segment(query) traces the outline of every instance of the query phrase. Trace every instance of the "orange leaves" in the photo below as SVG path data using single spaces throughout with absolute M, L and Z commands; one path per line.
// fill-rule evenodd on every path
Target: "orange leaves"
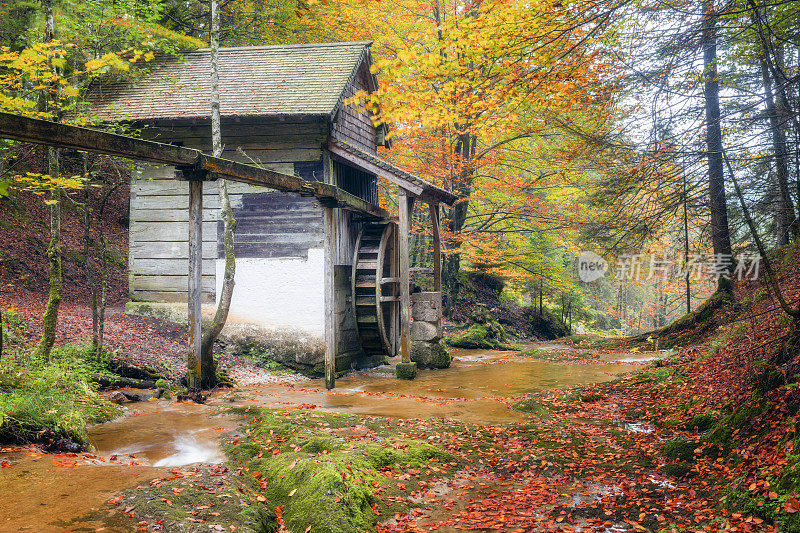
M 797 513 L 800 509 L 800 503 L 797 498 L 791 498 L 784 502 L 783 509 L 788 513 Z

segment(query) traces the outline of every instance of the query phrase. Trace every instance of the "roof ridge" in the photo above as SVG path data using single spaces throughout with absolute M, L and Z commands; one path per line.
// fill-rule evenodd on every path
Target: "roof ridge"
M 237 50 L 261 50 L 287 48 L 325 48 L 337 46 L 344 46 L 348 45 L 352 46 L 359 45 L 366 47 L 370 47 L 374 41 L 340 41 L 338 42 L 310 43 L 287 44 L 279 45 L 260 45 L 246 46 L 224 47 L 219 47 L 220 51 Z M 187 55 L 196 52 L 201 52 L 209 51 L 210 47 L 202 47 L 187 53 Z

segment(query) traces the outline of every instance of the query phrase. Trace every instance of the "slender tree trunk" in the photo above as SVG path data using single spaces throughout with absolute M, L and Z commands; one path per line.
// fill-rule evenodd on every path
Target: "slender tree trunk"
M 60 192 L 58 188 L 52 187 L 48 203 L 50 207 L 50 239 L 46 253 L 48 258 L 49 266 L 49 297 L 43 317 L 42 337 L 34 353 L 39 357 L 48 360 L 54 343 L 62 289 L 62 269 L 60 243 L 61 221 L 61 203 Z M 45 17 L 45 27 L 44 42 L 50 42 L 54 40 L 54 20 L 52 0 L 44 0 L 43 5 Z M 52 178 L 58 178 L 60 172 L 59 167 L 59 161 L 60 151 L 53 147 L 47 147 L 48 173 Z M 41 92 L 40 109 L 44 111 L 51 110 L 49 87 Z
M 235 282 L 234 232 L 236 224 L 225 181 L 219 179 L 217 183 L 221 207 L 221 214 L 224 224 L 225 271 L 219 302 L 211 325 L 202 337 L 201 360 L 201 381 L 203 387 L 210 388 L 216 385 L 216 369 L 213 357 L 213 345 L 225 325 L 230 308 Z M 211 56 L 211 117 L 212 151 L 214 156 L 220 157 L 222 153 L 219 77 L 219 6 L 217 0 L 211 0 L 211 30 L 210 34 Z
M 539 295 L 539 308 L 540 316 L 544 315 L 543 314 L 543 280 L 540 280 Z
M 682 185 L 683 189 L 682 193 L 683 207 L 684 243 L 684 263 L 683 267 L 685 271 L 685 282 L 686 310 L 687 314 L 691 312 L 691 290 L 690 275 L 687 267 L 689 259 L 689 241 L 688 218 L 688 202 L 686 178 L 685 169 L 682 173 Z
M 100 290 L 99 303 L 97 311 L 97 346 L 98 354 L 102 353 L 104 346 L 104 336 L 105 314 L 107 306 L 108 282 L 108 250 L 107 241 L 104 231 L 104 218 L 105 210 L 108 200 L 120 185 L 119 182 L 108 190 L 102 197 L 98 212 L 98 235 L 99 247 L 100 269 Z
M 46 253 L 49 265 L 49 297 L 43 317 L 42 337 L 34 353 L 38 356 L 48 361 L 54 343 L 57 324 L 58 311 L 61 303 L 62 283 L 62 262 L 60 246 L 61 220 L 61 210 L 60 189 L 53 187 L 51 191 L 49 203 L 50 207 L 50 239 Z M 59 176 L 59 152 L 57 148 L 48 147 L 48 166 L 50 176 L 55 177 Z
M 776 232 L 776 241 L 778 246 L 784 246 L 790 242 L 791 229 L 795 226 L 794 206 L 791 198 L 788 180 L 788 158 L 785 128 L 785 112 L 782 106 L 776 106 L 773 94 L 772 81 L 766 59 L 761 59 L 761 70 L 765 96 L 771 131 L 775 166 L 775 175 L 779 194 L 777 204 L 775 208 Z
M 87 286 L 90 292 L 90 301 L 92 317 L 92 334 L 91 343 L 96 355 L 100 355 L 98 340 L 98 314 L 97 289 L 95 283 L 94 272 L 91 255 L 92 250 L 91 241 L 91 219 L 92 211 L 90 201 L 89 186 L 84 189 L 84 268 L 87 281 Z M 85 153 L 83 155 L 83 178 L 86 179 L 88 175 L 87 161 Z
M 723 150 L 719 98 L 719 87 L 717 61 L 716 27 L 718 15 L 715 10 L 714 0 L 703 0 L 704 18 L 702 28 L 704 59 L 704 88 L 708 169 L 708 186 L 713 252 L 720 261 L 731 257 L 731 247 L 727 209 L 723 161 Z M 730 293 L 733 288 L 729 279 L 730 267 L 728 263 L 720 264 L 723 271 L 719 277 L 718 290 Z
M 457 202 L 450 211 L 448 225 L 451 234 L 456 235 L 461 233 L 465 224 L 468 211 L 468 200 L 471 193 L 473 174 L 473 161 L 477 144 L 477 139 L 474 135 L 468 133 L 459 135 L 453 152 L 458 158 L 462 166 L 455 189 L 457 193 L 462 199 Z M 447 254 L 443 263 L 443 283 L 448 295 L 444 311 L 445 316 L 451 316 L 453 306 L 458 295 L 458 276 L 460 269 L 460 254 L 459 249 L 462 243 L 459 239 L 449 243 L 448 249 L 452 252 Z

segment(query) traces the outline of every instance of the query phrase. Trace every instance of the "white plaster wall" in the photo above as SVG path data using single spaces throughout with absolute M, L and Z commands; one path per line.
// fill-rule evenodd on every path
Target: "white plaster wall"
M 259 325 L 271 329 L 285 329 L 300 330 L 315 336 L 324 336 L 324 249 L 308 249 L 308 259 L 292 258 L 236 258 L 235 285 L 228 322 Z M 224 258 L 216 261 L 216 294 L 219 299 L 224 275 Z

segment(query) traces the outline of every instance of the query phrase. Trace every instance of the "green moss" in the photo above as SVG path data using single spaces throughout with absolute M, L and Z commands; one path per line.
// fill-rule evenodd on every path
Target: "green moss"
M 758 397 L 762 397 L 771 391 L 776 389 L 785 383 L 784 375 L 775 367 L 768 364 L 756 378 L 755 388 L 754 392 Z
M 412 342 L 411 349 L 411 360 L 416 363 L 422 368 L 449 368 L 452 362 L 452 358 L 445 344 L 440 340 L 436 342 L 416 341 Z
M 702 413 L 695 416 L 685 424 L 685 428 L 689 430 L 694 430 L 702 432 L 707 431 L 716 425 L 720 417 L 712 413 Z
M 401 379 L 414 379 L 417 374 L 417 364 L 413 362 L 409 363 L 397 363 L 396 368 L 396 376 Z
M 252 490 L 262 493 L 268 507 L 283 506 L 284 520 L 289 531 L 336 532 L 348 533 L 373 530 L 379 517 L 372 508 L 379 504 L 378 492 L 397 493 L 397 478 L 388 477 L 383 471 L 400 465 L 405 469 L 444 464 L 453 460 L 450 453 L 422 440 L 395 437 L 391 428 L 376 427 L 368 440 L 362 439 L 358 431 L 352 428 L 353 419 L 343 415 L 292 413 L 261 409 L 248 412 L 255 415 L 246 441 L 228 446 L 227 454 L 241 464 L 243 482 Z
M 42 431 L 47 430 L 55 437 L 68 439 L 83 445 L 88 444 L 87 425 L 108 420 L 120 415 L 120 408 L 99 396 L 91 379 L 95 374 L 108 374 L 105 360 L 96 356 L 90 345 L 66 345 L 53 350 L 50 361 L 37 360 L 26 353 L 5 354 L 0 363 L 0 442 L 34 442 L 42 438 Z
M 725 326 L 719 328 L 717 334 L 713 337 L 708 350 L 709 355 L 714 355 L 721 349 L 722 349 L 733 343 L 745 333 L 748 325 L 738 322 L 731 325 Z
M 764 411 L 765 407 L 762 403 L 750 405 L 742 405 L 727 416 L 718 421 L 716 425 L 708 434 L 704 441 L 711 446 L 706 447 L 707 453 L 713 456 L 718 455 L 727 455 L 731 453 L 735 443 L 735 436 L 748 429 L 752 420 Z
M 136 520 L 144 520 L 153 523 L 160 520 L 169 525 L 168 531 L 233 531 L 253 533 L 274 533 L 278 531 L 278 525 L 274 509 L 251 500 L 251 496 L 230 471 L 211 466 L 199 466 L 195 474 L 187 478 L 179 476 L 171 476 L 155 485 L 151 485 L 147 490 L 131 489 L 124 494 L 120 506 L 136 508 Z M 221 482 L 231 488 L 210 492 L 202 487 L 217 487 Z
M 445 340 L 447 344 L 453 347 L 471 349 L 495 349 L 499 350 L 508 349 L 513 349 L 513 346 L 507 342 L 507 338 L 505 330 L 496 320 L 489 318 L 485 323 L 474 323 L 464 332 L 455 335 Z
M 699 446 L 694 442 L 690 442 L 680 439 L 671 439 L 664 442 L 663 448 L 664 455 L 670 458 L 688 462 L 693 461 L 695 449 Z
M 513 404 L 512 408 L 523 412 L 530 413 L 539 417 L 546 418 L 551 418 L 552 414 L 548 408 L 544 406 L 541 402 L 533 398 L 522 400 Z
M 671 463 L 663 466 L 662 469 L 665 475 L 673 477 L 680 478 L 684 477 L 691 473 L 692 469 L 692 465 L 685 463 Z

